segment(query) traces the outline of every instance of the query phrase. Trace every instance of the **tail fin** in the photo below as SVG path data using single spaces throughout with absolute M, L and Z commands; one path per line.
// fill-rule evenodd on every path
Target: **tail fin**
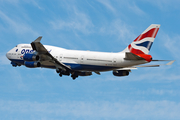
M 137 55 L 138 54 L 148 54 L 152 45 L 153 42 L 155 38 L 160 27 L 160 25 L 158 24 L 152 24 L 141 34 L 130 44 L 129 45 L 126 49 L 121 52 L 130 52 Z

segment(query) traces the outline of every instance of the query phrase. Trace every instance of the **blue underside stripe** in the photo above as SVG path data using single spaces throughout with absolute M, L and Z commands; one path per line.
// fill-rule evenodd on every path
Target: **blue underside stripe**
M 24 60 L 13 59 L 9 59 L 13 62 L 19 64 L 24 65 Z
M 66 65 L 71 66 L 71 69 L 74 70 L 79 70 L 94 71 L 106 71 L 111 70 L 116 68 L 117 67 L 109 66 L 104 66 L 92 65 L 82 64 L 68 63 L 63 63 Z M 24 65 L 24 60 L 11 59 L 12 62 L 19 64 Z M 51 68 L 55 69 L 55 66 L 51 66 L 44 65 L 40 67 L 44 67 L 47 68 Z
M 95 71 L 104 71 L 111 70 L 117 67 L 105 66 L 91 65 L 83 64 L 79 64 L 67 63 L 63 63 L 66 65 L 72 66 L 70 67 L 74 70 L 82 70 Z

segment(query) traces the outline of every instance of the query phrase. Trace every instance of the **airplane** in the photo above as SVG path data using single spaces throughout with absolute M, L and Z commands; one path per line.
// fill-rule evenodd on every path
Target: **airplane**
M 149 63 L 152 61 L 167 61 L 165 60 L 153 60 L 151 55 L 148 54 L 155 38 L 160 27 L 160 24 L 152 24 L 142 33 L 130 44 L 126 47 L 123 51 L 115 53 L 105 52 L 83 51 L 77 50 L 70 50 L 58 47 L 48 45 L 44 45 L 40 42 L 42 38 L 42 36 L 39 37 L 34 41 L 30 44 L 19 44 L 8 52 L 6 54 L 7 58 L 10 60 L 13 67 L 19 66 L 23 65 L 29 68 L 39 68 L 37 67 L 46 68 L 50 68 L 55 69 L 61 78 L 64 75 L 71 76 L 74 81 L 78 76 L 88 76 L 92 75 L 92 71 L 100 76 L 100 72 L 111 71 L 114 76 L 128 76 L 132 69 L 136 69 L 139 67 L 158 67 L 161 65 L 140 65 L 143 64 Z M 170 65 L 175 61 L 171 61 L 164 65 Z

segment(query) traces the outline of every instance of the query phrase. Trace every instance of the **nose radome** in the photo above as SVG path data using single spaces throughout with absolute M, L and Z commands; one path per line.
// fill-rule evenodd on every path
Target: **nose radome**
M 9 59 L 11 59 L 13 57 L 11 56 L 14 51 L 14 48 L 10 50 L 6 53 L 6 57 Z
M 9 59 L 11 59 L 11 57 L 12 49 L 6 53 L 6 57 Z
M 9 60 L 9 52 L 8 53 L 7 51 L 6 56 Z

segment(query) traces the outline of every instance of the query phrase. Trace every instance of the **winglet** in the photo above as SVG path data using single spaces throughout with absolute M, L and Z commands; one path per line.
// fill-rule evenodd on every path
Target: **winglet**
M 175 60 L 173 60 L 169 62 L 165 65 L 172 65 L 173 64 Z
M 40 36 L 33 42 L 40 42 L 42 38 L 42 36 Z

